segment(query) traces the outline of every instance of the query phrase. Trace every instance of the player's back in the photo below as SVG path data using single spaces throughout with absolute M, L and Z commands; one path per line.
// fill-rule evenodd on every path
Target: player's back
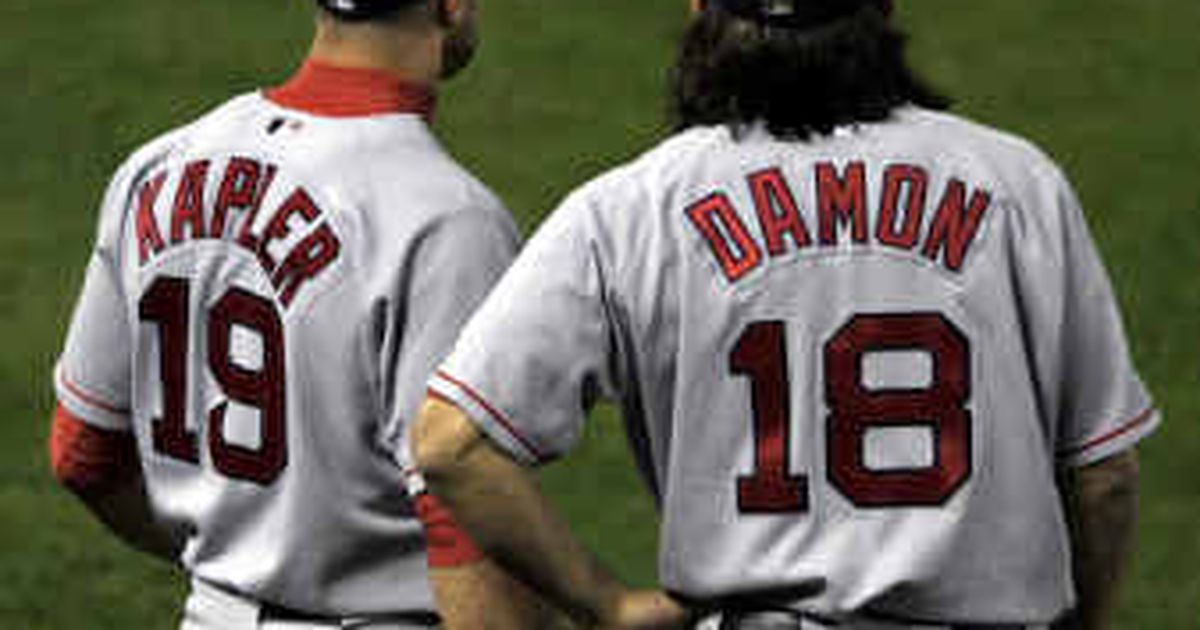
M 515 248 L 516 230 L 496 199 L 445 156 L 418 112 L 351 117 L 321 116 L 279 106 L 258 93 L 241 97 L 141 150 L 119 173 L 106 199 L 97 251 L 118 269 L 115 281 L 130 316 L 133 421 L 152 503 L 166 524 L 187 535 L 181 561 L 195 576 L 260 600 L 318 614 L 354 615 L 434 609 L 425 576 L 422 532 L 407 500 L 398 456 L 404 425 L 423 397 L 425 376 L 457 331 L 451 321 L 425 327 L 410 298 L 438 305 L 436 266 L 450 257 L 496 256 L 495 275 Z M 492 233 L 470 253 L 451 234 Z M 449 277 L 440 292 L 453 292 L 455 277 Z
M 1139 384 L 1104 375 L 1130 373 L 1109 290 L 1069 187 L 1053 164 L 1025 142 L 947 115 L 908 108 L 888 122 L 851 127 L 807 142 L 777 140 L 759 128 L 736 137 L 724 127 L 692 129 L 584 189 L 580 195 L 606 281 L 621 359 L 617 371 L 664 514 L 660 572 L 669 590 L 700 598 L 778 589 L 804 610 L 833 616 L 865 610 L 936 620 L 1034 621 L 1051 619 L 1071 603 L 1068 537 L 1055 485 L 1057 459 L 1097 458 L 1149 427 L 1148 401 Z M 1098 364 L 1079 381 L 1107 383 L 1113 391 L 1073 390 L 1060 379 L 1078 361 L 1060 351 L 1081 341 L 1068 327 L 1076 317 L 1097 345 Z M 1082 292 L 1097 308 L 1095 314 L 1075 312 L 1073 302 Z

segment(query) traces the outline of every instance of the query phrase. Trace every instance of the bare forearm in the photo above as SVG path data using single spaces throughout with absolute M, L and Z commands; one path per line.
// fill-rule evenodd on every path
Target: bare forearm
M 147 496 L 134 436 L 131 432 L 98 428 L 83 421 L 59 403 L 52 418 L 49 444 L 51 472 L 60 484 L 81 500 L 94 515 L 121 539 L 135 548 L 173 563 L 177 557 L 177 545 L 155 519 Z
M 536 594 L 531 588 L 508 575 L 503 568 L 488 560 L 482 560 L 468 565 L 449 567 L 430 567 L 430 579 L 442 619 L 442 627 L 448 630 L 469 630 L 486 627 L 493 630 L 564 629 L 571 627 L 565 617 Z
M 557 602 L 561 603 L 575 618 L 588 625 L 604 623 L 603 611 L 611 609 L 621 587 L 601 565 L 570 534 L 565 524 L 543 498 L 530 474 L 499 453 L 485 440 L 481 439 L 460 459 L 449 465 L 439 465 L 422 469 L 431 488 L 443 499 L 459 521 L 490 556 Z
M 1068 492 L 1069 509 L 1071 513 L 1074 574 L 1079 601 L 1074 615 L 1067 627 L 1085 630 L 1098 630 L 1109 627 L 1119 590 L 1136 538 L 1138 507 L 1138 467 L 1136 454 L 1131 451 L 1074 472 Z
M 571 535 L 567 526 L 540 493 L 530 473 L 495 448 L 456 407 L 430 399 L 410 433 L 418 465 L 434 493 L 438 494 L 459 522 L 488 555 L 510 572 L 545 595 L 551 602 L 588 627 L 634 630 L 682 628 L 690 621 L 686 610 L 666 593 L 657 590 L 635 591 L 625 588 Z
M 171 563 L 177 563 L 180 544 L 154 517 L 140 477 L 117 488 L 103 494 L 93 496 L 79 495 L 82 501 L 93 515 L 121 540 L 133 548 Z

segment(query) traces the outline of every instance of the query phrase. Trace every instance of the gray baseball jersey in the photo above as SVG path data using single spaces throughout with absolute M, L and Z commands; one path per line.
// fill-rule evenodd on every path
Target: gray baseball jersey
M 313 613 L 358 615 L 432 609 L 422 533 L 403 488 L 403 427 L 424 398 L 426 380 L 465 320 L 515 255 L 519 234 L 498 199 L 445 155 L 422 117 L 429 94 L 406 100 L 389 81 L 367 71 L 346 71 L 310 63 L 288 87 L 269 93 L 244 95 L 139 150 L 116 174 L 103 201 L 95 247 L 56 377 L 59 399 L 73 414 L 100 428 L 135 431 L 152 504 L 164 523 L 186 537 L 181 562 L 195 576 L 253 598 Z
M 1028 143 L 953 116 L 906 107 L 887 122 L 846 128 L 811 142 L 782 142 L 758 128 L 737 139 L 724 126 L 686 131 L 574 192 L 539 231 L 470 323 L 431 383 L 433 391 L 461 406 L 494 441 L 528 464 L 555 458 L 572 447 L 594 400 L 615 398 L 623 407 L 639 462 L 662 510 L 660 577 L 666 588 L 697 599 L 757 591 L 791 592 L 795 607 L 836 618 L 872 611 L 938 621 L 1046 622 L 1072 604 L 1068 534 L 1055 484 L 1055 470 L 1096 461 L 1129 447 L 1159 421 L 1130 361 L 1117 306 L 1073 191 L 1057 167 Z

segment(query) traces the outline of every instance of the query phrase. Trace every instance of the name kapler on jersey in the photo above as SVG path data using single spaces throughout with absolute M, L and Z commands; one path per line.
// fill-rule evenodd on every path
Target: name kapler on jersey
M 296 186 L 258 221 L 264 199 L 276 180 L 277 166 L 246 157 L 229 158 L 223 171 L 213 168 L 212 159 L 197 160 L 183 165 L 176 178 L 168 169 L 153 175 L 141 185 L 137 194 L 136 232 L 140 263 L 144 265 L 167 250 L 185 243 L 204 239 L 228 241 L 253 254 L 274 288 L 277 300 L 286 309 L 292 302 L 301 286 L 315 278 L 338 258 L 342 244 L 317 204 L 303 187 Z M 174 193 L 169 197 L 168 242 L 155 215 L 157 203 L 168 180 L 175 180 Z M 215 197 L 206 201 L 206 190 L 210 173 L 221 173 Z
M 819 162 L 813 168 L 816 238 L 810 230 L 788 181 L 778 166 L 762 170 L 747 176 L 762 241 L 756 241 L 725 191 L 716 191 L 688 207 L 686 213 L 692 225 L 704 238 L 729 282 L 737 282 L 765 262 L 764 250 L 773 258 L 815 246 L 838 247 L 841 230 L 846 230 L 853 244 L 875 244 L 919 254 L 953 272 L 959 272 L 993 199 L 989 191 L 976 189 L 967 197 L 968 186 L 959 179 L 949 179 L 932 214 L 928 210 L 930 176 L 923 167 L 909 164 L 891 164 L 883 170 L 874 229 L 868 224 L 867 169 L 864 161 L 852 161 L 840 169 L 831 162 Z M 928 228 L 923 230 L 928 216 Z

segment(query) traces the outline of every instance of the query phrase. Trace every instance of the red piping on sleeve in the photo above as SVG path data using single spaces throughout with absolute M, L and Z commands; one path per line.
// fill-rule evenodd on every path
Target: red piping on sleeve
M 1092 449 L 1105 443 L 1115 439 L 1132 431 L 1151 420 L 1154 414 L 1155 410 L 1152 408 L 1146 410 L 1129 422 L 1116 429 L 1094 439 L 1080 446 L 1067 449 L 1059 453 L 1060 456 L 1069 457 Z
M 129 415 L 130 409 L 121 407 L 108 403 L 102 399 L 89 393 L 74 383 L 65 375 L 65 374 L 61 376 L 61 381 L 64 386 L 70 393 L 79 398 L 86 403 L 107 412 L 122 415 Z
M 494 420 L 537 459 L 540 461 L 545 459 L 541 452 L 524 436 L 517 430 L 512 422 L 508 420 L 506 416 L 492 405 L 480 394 L 468 385 L 442 370 L 437 370 L 436 375 L 446 381 L 458 387 L 469 397 L 491 415 Z

